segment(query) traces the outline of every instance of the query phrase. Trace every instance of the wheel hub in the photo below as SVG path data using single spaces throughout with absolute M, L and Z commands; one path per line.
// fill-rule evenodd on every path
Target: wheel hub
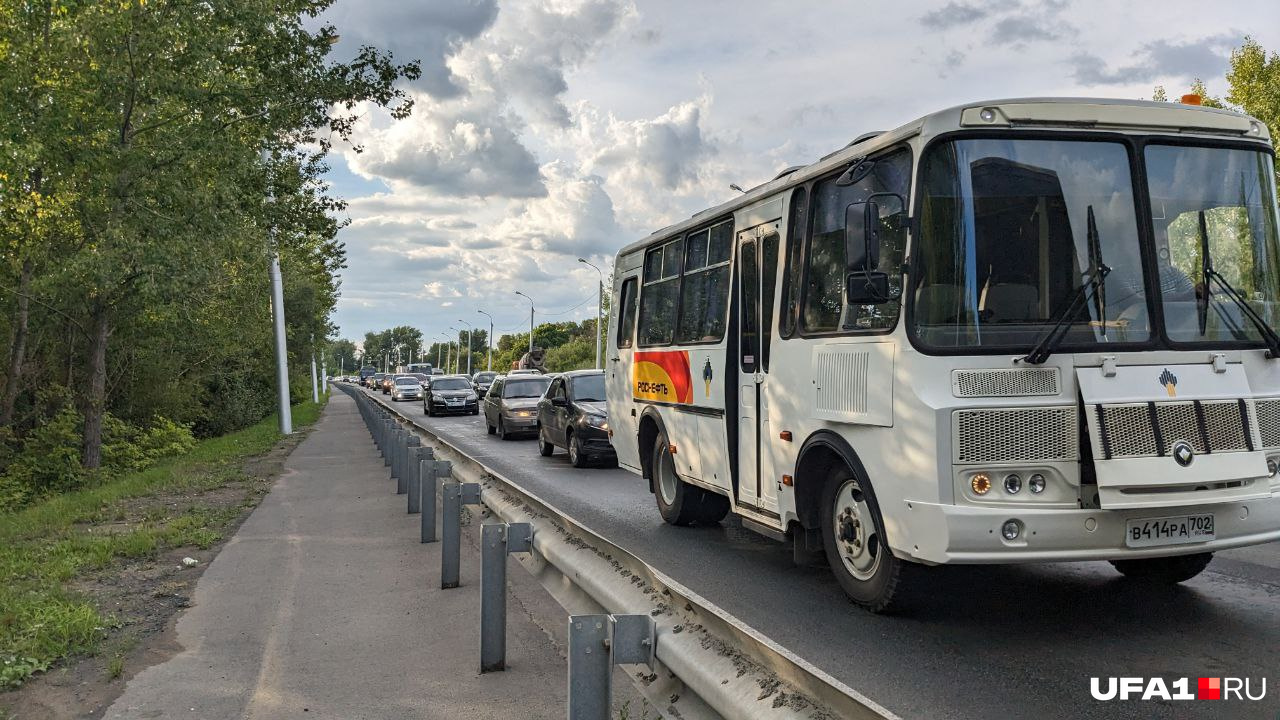
M 858 580 L 867 580 L 877 572 L 880 560 L 878 536 L 866 498 L 856 480 L 849 479 L 840 488 L 834 510 L 833 528 L 842 562 L 849 573 Z

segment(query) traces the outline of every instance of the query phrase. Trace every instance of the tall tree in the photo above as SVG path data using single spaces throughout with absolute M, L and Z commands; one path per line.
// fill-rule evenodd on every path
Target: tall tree
M 417 64 L 396 65 L 388 55 L 366 46 L 347 64 L 326 60 L 336 32 L 328 26 L 313 30 L 305 25 L 332 0 L 232 0 L 221 3 L 190 3 L 179 0 L 121 0 L 109 3 L 54 1 L 41 4 L 11 0 L 0 7 L 7 27 L 31 27 L 43 17 L 48 37 L 38 78 L 0 84 L 7 110 L 28 86 L 49 90 L 30 94 L 49 106 L 20 122 L 6 121 L 7 136 L 22 130 L 20 177 L 54 181 L 65 200 L 57 265 L 48 276 L 46 305 L 63 310 L 67 323 L 83 340 L 81 402 L 84 419 L 81 463 L 88 469 L 101 464 L 102 424 L 111 386 L 113 338 L 176 311 L 179 324 L 188 324 L 199 311 L 197 290 L 219 286 L 223 274 L 248 262 L 261 279 L 267 253 L 267 228 L 273 228 L 290 283 L 289 303 L 302 309 L 289 322 L 294 354 L 308 354 L 296 338 L 328 337 L 328 318 L 337 290 L 334 274 L 344 261 L 333 213 L 343 208 L 318 181 L 331 143 L 347 140 L 363 103 L 387 106 L 397 118 L 410 111 L 410 98 L 396 86 L 397 79 L 418 76 Z M 6 217 L 22 214 L 10 191 L 5 198 Z M 5 378 L 7 386 L 22 374 L 10 371 Z M 14 321 L 10 334 L 16 336 L 23 323 Z M 268 151 L 268 163 L 258 159 L 262 148 Z

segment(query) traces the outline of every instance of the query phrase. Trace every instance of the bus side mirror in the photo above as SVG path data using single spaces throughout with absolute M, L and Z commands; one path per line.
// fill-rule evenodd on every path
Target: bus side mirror
M 846 269 L 850 272 L 864 272 L 874 270 L 879 264 L 879 254 L 880 246 L 878 234 L 879 224 L 879 211 L 877 203 L 873 201 L 848 204 L 845 215 L 845 243 Z

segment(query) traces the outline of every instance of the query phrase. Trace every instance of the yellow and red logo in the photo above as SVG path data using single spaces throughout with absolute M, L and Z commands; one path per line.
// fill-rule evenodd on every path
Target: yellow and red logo
M 635 398 L 682 404 L 692 403 L 692 386 L 690 364 L 688 351 L 639 351 L 634 354 L 633 375 L 633 393 Z

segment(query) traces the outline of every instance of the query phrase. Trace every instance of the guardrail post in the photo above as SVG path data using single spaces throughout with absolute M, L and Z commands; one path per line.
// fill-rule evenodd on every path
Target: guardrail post
M 461 509 L 464 504 L 480 504 L 480 488 L 478 483 L 460 483 L 452 482 L 444 484 L 443 505 L 443 530 L 441 544 L 441 585 L 442 589 L 455 588 L 459 586 L 460 570 L 460 534 Z
M 513 552 L 530 552 L 532 548 L 532 526 L 527 523 L 485 524 L 482 528 L 481 612 L 481 653 L 480 673 L 505 670 L 506 612 L 506 555 Z
M 422 484 L 421 476 L 424 469 L 422 465 L 422 459 L 433 455 L 433 449 L 421 446 L 421 440 L 414 435 L 408 457 L 407 500 L 407 513 L 415 514 L 421 511 Z
M 652 617 L 645 615 L 584 615 L 569 617 L 568 697 L 568 720 L 609 720 L 612 706 L 612 667 L 616 664 L 645 664 L 652 669 L 655 643 L 655 625 Z
M 421 445 L 421 438 L 410 430 L 406 430 L 406 439 L 401 458 L 401 473 L 398 484 L 398 494 L 413 494 L 412 489 L 418 484 L 417 477 L 418 465 L 416 461 L 418 449 Z M 408 512 L 415 512 L 411 508 Z
M 381 449 L 384 460 L 384 466 L 391 467 L 391 460 L 390 443 L 393 430 L 394 421 L 388 418 L 384 417 L 382 421 L 383 431 L 383 441 Z
M 426 448 L 429 453 L 421 462 L 420 479 L 420 542 L 425 543 L 436 542 L 437 513 L 436 506 L 436 501 L 439 485 L 437 478 L 451 476 L 451 462 L 434 460 L 434 449 Z
M 407 446 L 407 432 L 397 421 L 392 452 L 391 476 L 397 481 L 396 494 L 404 494 L 407 490 L 403 468 L 403 462 L 404 452 Z

